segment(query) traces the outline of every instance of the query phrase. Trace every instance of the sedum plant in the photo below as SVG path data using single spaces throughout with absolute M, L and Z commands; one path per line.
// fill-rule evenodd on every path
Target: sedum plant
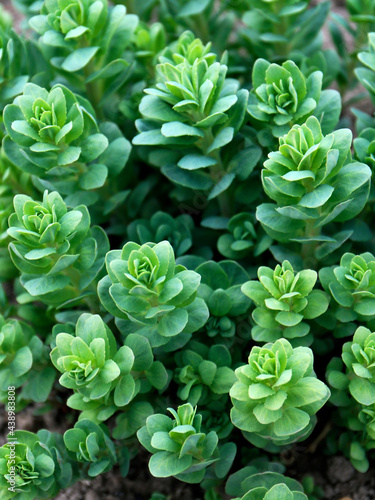
M 142 245 L 151 242 L 159 243 L 164 240 L 169 241 L 177 257 L 186 253 L 192 247 L 192 232 L 194 228 L 194 223 L 191 217 L 186 214 L 181 215 L 175 218 L 164 212 L 157 212 L 151 216 L 150 220 L 144 219 L 139 219 L 132 222 L 127 229 L 128 237 L 129 241 L 133 241 Z
M 138 23 L 137 16 L 127 14 L 124 5 L 109 6 L 107 0 L 45 0 L 41 6 L 40 13 L 29 20 L 30 25 L 40 36 L 40 45 L 47 58 L 51 56 L 51 63 L 56 70 L 67 78 L 75 85 L 79 85 L 85 89 L 94 107 L 98 109 L 125 81 L 128 75 L 128 63 L 124 58 L 124 53 L 134 33 Z
M 292 56 L 294 60 L 299 60 L 305 56 L 313 57 L 321 47 L 322 43 L 321 36 L 321 29 L 325 22 L 329 13 L 329 3 L 321 2 L 313 6 L 306 0 L 300 2 L 296 0 L 274 0 L 270 1 L 264 0 L 245 0 L 245 12 L 242 19 L 245 26 L 240 32 L 240 40 L 245 46 L 251 56 L 256 58 L 261 57 L 275 61 Z
M 130 345 L 138 345 L 134 350 L 142 360 L 136 359 L 134 352 L 128 345 L 123 345 L 118 350 L 114 335 L 98 315 L 82 314 L 78 320 L 75 335 L 62 331 L 57 333 L 55 341 L 56 346 L 51 353 L 51 360 L 54 365 L 62 374 L 59 381 L 62 386 L 74 391 L 75 395 L 70 398 L 70 404 L 73 408 L 77 407 L 92 419 L 102 420 L 107 418 L 119 408 L 125 407 L 132 401 L 142 388 L 142 375 L 148 379 L 150 385 L 162 390 L 167 382 L 167 375 L 163 366 L 159 361 L 154 363 L 151 351 L 146 341 L 138 336 L 130 336 L 129 341 Z
M 77 461 L 90 464 L 87 473 L 89 477 L 95 477 L 102 473 L 108 472 L 117 460 L 115 446 L 107 434 L 108 430 L 104 429 L 88 419 L 83 419 L 75 424 L 74 428 L 67 430 L 64 435 L 64 440 L 67 450 L 75 454 Z
M 164 345 L 178 336 L 177 342 L 186 343 L 191 333 L 203 326 L 208 317 L 208 311 L 204 301 L 196 295 L 200 281 L 200 277 L 198 273 L 188 270 L 183 265 L 176 265 L 173 249 L 168 240 L 156 244 L 148 243 L 141 246 L 130 241 L 120 250 L 115 250 L 107 253 L 106 262 L 108 275 L 100 281 L 98 291 L 100 299 L 104 307 L 117 318 L 132 321 L 134 325 L 124 322 L 124 328 L 128 328 L 138 331 L 147 337 L 153 347 Z
M 0 8 L 0 398 L 8 415 L 8 443 L 0 448 L 0 497 L 6 500 L 53 499 L 77 481 L 96 478 L 97 496 L 103 496 L 104 474 L 146 477 L 144 453 L 149 452 L 149 470 L 156 478 L 169 478 L 161 496 L 171 500 L 182 491 L 187 498 L 255 500 L 317 500 L 322 494 L 303 470 L 307 456 L 313 465 L 330 466 L 330 455 L 343 453 L 359 472 L 371 471 L 375 454 L 375 290 L 373 274 L 375 263 L 373 167 L 375 163 L 375 122 L 368 102 L 374 101 L 374 1 L 348 0 L 339 14 L 331 3 L 288 0 L 6 0 Z M 133 494 L 157 500 L 157 485 L 132 485 Z M 60 434 L 41 429 L 35 434 L 21 430 L 25 410 L 30 431 L 53 420 Z M 174 480 L 195 484 L 178 489 Z M 10 2 L 24 17 L 8 10 Z M 331 40 L 337 50 L 326 49 Z
M 360 213 L 365 205 L 369 195 L 369 183 L 372 172 L 366 164 L 351 162 L 350 149 L 352 141 L 352 132 L 347 129 L 341 129 L 324 136 L 317 118 L 311 117 L 302 125 L 295 125 L 280 141 L 279 151 L 270 153 L 262 172 L 262 181 L 265 192 L 275 203 L 266 203 L 258 206 L 256 216 L 270 236 L 281 242 L 294 241 L 311 245 L 304 248 L 307 256 L 315 251 L 314 243 L 319 241 L 336 242 L 335 238 L 329 239 L 321 235 L 322 228 L 333 221 L 341 222 L 351 219 Z
M 287 133 L 293 125 L 304 123 L 308 117 L 315 113 L 319 116 L 325 114 L 328 110 L 322 109 L 322 104 L 318 107 L 321 98 L 324 102 L 324 91 L 321 97 L 322 75 L 320 71 L 313 72 L 306 78 L 296 64 L 289 60 L 280 65 L 274 63 L 272 64 L 264 59 L 257 59 L 253 67 L 252 77 L 253 89 L 250 94 L 248 110 L 252 120 L 259 125 L 269 127 L 271 124 L 272 134 L 277 138 Z M 337 122 L 340 114 L 340 107 L 337 108 L 336 116 L 331 116 L 332 123 L 327 124 L 330 132 Z M 334 94 L 337 98 L 340 103 L 339 94 Z
M 20 395 L 22 399 L 38 402 L 42 402 L 46 401 L 51 391 L 55 378 L 55 372 L 51 367 L 48 361 L 48 351 L 39 337 L 34 332 L 32 328 L 25 323 L 14 319 L 6 319 L 0 315 L 0 389 L 5 395 L 10 385 L 16 389 L 22 388 Z
M 65 487 L 71 481 L 73 476 L 71 463 L 65 454 L 60 454 L 61 447 L 60 436 L 54 436 L 46 431 L 39 431 L 37 435 L 27 431 L 14 431 L 15 440 L 2 446 L 0 450 L 0 486 L 2 490 L 2 496 L 5 500 L 14 499 L 34 500 L 36 498 L 54 498 L 61 488 Z
M 338 358 L 333 358 L 327 366 L 327 380 L 332 388 L 331 402 L 338 407 L 338 416 L 340 420 L 340 424 L 344 431 L 338 444 L 339 449 L 343 451 L 357 470 L 364 473 L 370 468 L 369 459 L 375 448 L 374 420 L 375 398 L 375 385 L 373 372 L 375 339 L 375 334 L 365 327 L 359 327 L 355 332 L 352 340 L 344 344 L 342 351 L 342 361 Z
M 249 213 L 238 213 L 229 220 L 227 227 L 228 232 L 220 236 L 217 243 L 218 250 L 225 258 L 238 260 L 242 259 L 252 254 L 257 257 L 269 248 L 273 240 L 267 235 L 254 228 L 254 216 Z
M 244 269 L 237 263 L 233 261 L 222 261 L 218 263 L 211 261 L 203 263 L 197 267 L 196 272 L 200 274 L 201 278 L 201 282 L 198 289 L 198 296 L 204 300 L 208 307 L 210 315 L 207 322 L 204 326 L 203 330 L 210 337 L 218 337 L 224 339 L 233 339 L 236 334 L 237 322 L 247 314 L 250 306 L 249 302 L 244 296 L 241 291 L 241 285 L 248 279 L 248 275 Z
M 252 466 L 242 469 L 229 477 L 226 487 L 226 492 L 231 495 L 235 495 L 237 500 L 307 500 L 308 497 L 305 494 L 302 486 L 295 480 L 276 472 L 266 472 L 254 473 Z
M 175 374 L 177 383 L 179 384 L 178 397 L 183 400 L 187 400 L 191 405 L 206 405 L 212 400 L 217 400 L 222 395 L 228 394 L 236 379 L 234 372 L 231 368 L 232 361 L 231 356 L 227 348 L 223 345 L 218 344 L 208 348 L 203 344 L 194 343 L 176 355 L 176 363 L 178 367 Z
M 289 261 L 284 261 L 281 265 L 277 265 L 274 270 L 263 266 L 258 269 L 258 275 L 259 281 L 249 281 L 243 284 L 241 288 L 242 292 L 253 301 L 256 307 L 251 315 L 256 323 L 252 330 L 252 336 L 255 341 L 262 342 L 273 342 L 282 337 L 289 339 L 292 343 L 310 345 L 313 340 L 309 323 L 305 321 L 317 318 L 327 311 L 329 304 L 329 296 L 321 290 L 313 290 L 318 276 L 315 270 L 303 270 L 296 273 Z
M 27 83 L 22 94 L 4 110 L 4 123 L 8 134 L 3 145 L 6 156 L 17 167 L 33 176 L 35 185 L 42 191 L 46 189 L 56 189 L 64 194 L 71 194 L 78 190 L 92 190 L 103 186 L 107 178 L 109 169 L 120 171 L 126 164 L 127 140 L 116 141 L 117 151 L 125 157 L 109 163 L 108 152 L 112 153 L 108 138 L 100 132 L 90 103 L 81 97 L 72 93 L 67 87 L 57 84 L 49 91 L 32 83 Z
M 281 445 L 292 443 L 305 438 L 312 430 L 316 422 L 315 414 L 326 402 L 331 394 L 328 388 L 322 381 L 317 379 L 313 369 L 313 353 L 308 347 L 293 348 L 286 339 L 280 339 L 273 343 L 267 344 L 263 347 L 253 346 L 249 356 L 248 364 L 240 367 L 235 372 L 238 380 L 231 389 L 230 394 L 234 407 L 231 412 L 231 418 L 234 425 L 243 431 L 246 438 L 255 444 L 262 447 L 270 443 Z
M 155 88 L 146 89 L 147 96 L 142 99 L 139 110 L 143 118 L 136 123 L 139 133 L 132 142 L 139 146 L 158 146 L 171 151 L 167 165 L 158 161 L 159 156 L 156 150 L 152 150 L 148 158 L 158 166 L 162 166 L 162 172 L 176 184 L 190 189 L 209 190 L 209 199 L 214 198 L 228 188 L 236 174 L 236 162 L 232 163 L 233 169 L 224 158 L 224 147 L 230 148 L 230 144 L 242 125 L 245 117 L 248 94 L 247 90 L 239 90 L 239 82 L 226 78 L 227 66 L 216 60 L 216 55 L 210 51 L 210 44 L 205 45 L 190 32 L 186 32 L 181 36 L 175 49 L 169 49 L 162 55 L 157 69 L 159 82 Z
M 48 304 L 61 306 L 65 303 L 74 300 L 79 301 L 85 297 L 88 301 L 94 291 L 88 289 L 93 283 L 104 264 L 104 257 L 108 249 L 108 238 L 102 229 L 98 227 L 90 227 L 90 216 L 86 207 L 82 205 L 73 210 L 69 210 L 58 192 L 49 193 L 45 190 L 42 202 L 36 201 L 25 195 L 17 195 L 14 199 L 14 206 L 15 212 L 10 216 L 8 233 L 13 240 L 8 247 L 14 263 L 21 273 L 21 282 L 29 294 Z
M 206 468 L 217 461 L 219 456 L 217 447 L 218 439 L 216 433 L 212 431 L 207 434 L 201 432 L 202 417 L 189 403 L 178 407 L 178 411 L 168 408 L 173 418 L 160 414 L 153 415 L 148 418 L 145 426 L 138 431 L 137 435 L 140 442 L 152 455 L 149 464 L 151 474 L 156 477 L 165 477 L 174 476 L 192 483 L 200 482 L 204 478 Z
M 326 291 L 330 293 L 335 301 L 342 309 L 335 314 L 341 322 L 352 321 L 358 319 L 365 321 L 369 321 L 375 314 L 375 258 L 371 253 L 367 252 L 359 255 L 351 253 L 347 253 L 342 256 L 339 266 L 323 268 L 319 273 L 321 282 Z

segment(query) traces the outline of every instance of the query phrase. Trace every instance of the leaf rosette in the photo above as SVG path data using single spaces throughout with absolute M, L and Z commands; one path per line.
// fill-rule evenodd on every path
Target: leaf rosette
M 254 254 L 254 256 L 258 256 L 266 250 L 271 245 L 272 240 L 268 235 L 262 234 L 257 233 L 254 227 L 254 216 L 251 214 L 246 212 L 237 214 L 230 219 L 227 226 L 228 232 L 220 236 L 217 244 L 218 250 L 225 258 L 238 260 L 244 258 L 249 255 Z
M 232 495 L 236 495 L 235 500 L 307 500 L 308 497 L 305 494 L 302 486 L 297 481 L 276 472 L 264 472 L 254 473 L 254 467 L 249 466 L 231 475 L 226 486 L 226 491 Z
M 346 310 L 346 316 L 343 310 L 336 312 L 337 318 L 343 322 L 352 321 L 359 318 L 363 321 L 369 321 L 375 314 L 375 257 L 369 252 L 357 255 L 350 253 L 345 253 L 342 257 L 339 266 L 321 269 L 319 274 L 321 282 L 326 291 L 330 293 L 337 304 Z
M 236 379 L 234 372 L 231 368 L 232 362 L 231 356 L 227 348 L 223 345 L 216 345 L 209 348 L 203 344 L 193 343 L 183 350 L 176 354 L 176 362 L 178 367 L 175 371 L 175 378 L 179 386 L 177 394 L 179 398 L 193 405 L 199 404 L 206 405 L 213 401 L 218 400 L 229 392 Z
M 23 400 L 32 400 L 38 402 L 43 402 L 47 400 L 55 380 L 55 371 L 50 365 L 47 350 L 40 339 L 36 335 L 32 328 L 25 323 L 12 319 L 6 320 L 0 315 L 0 390 L 6 393 L 10 385 L 16 388 L 23 387 L 19 394 Z
M 201 275 L 201 281 L 198 291 L 198 296 L 204 300 L 208 307 L 210 313 L 210 317 L 204 327 L 204 331 L 211 337 L 221 336 L 223 338 L 227 338 L 231 339 L 236 335 L 237 320 L 243 318 L 247 313 L 251 305 L 241 291 L 241 285 L 248 280 L 248 274 L 239 264 L 233 261 L 222 261 L 218 263 L 211 261 L 207 261 L 200 265 L 195 271 Z
M 174 337 L 182 334 L 181 339 L 182 345 L 188 341 L 190 334 L 202 327 L 208 318 L 208 311 L 204 301 L 196 297 L 201 275 L 193 271 L 187 270 L 183 265 L 176 265 L 173 249 L 168 241 L 163 241 L 157 244 L 148 243 L 141 246 L 133 242 L 129 242 L 120 250 L 115 250 L 107 253 L 106 262 L 108 275 L 100 281 L 98 291 L 100 299 L 104 307 L 117 318 L 132 321 L 120 322 L 119 327 L 123 333 L 133 331 L 138 325 L 140 333 L 148 337 L 153 347 L 166 344 Z
M 74 94 L 67 88 L 62 85 L 56 85 L 49 91 L 32 83 L 27 83 L 24 88 L 23 94 L 4 109 L 4 122 L 7 134 L 3 144 L 5 154 L 12 163 L 22 170 L 35 176 L 35 182 L 41 191 L 54 187 L 63 194 L 69 194 L 79 189 L 94 189 L 102 186 L 107 178 L 108 168 L 100 162 L 101 156 L 108 147 L 108 138 L 99 132 L 94 112 L 88 101 Z
M 14 447 L 9 443 L 0 448 L 0 486 L 2 490 L 2 497 L 6 500 L 14 498 L 21 498 L 25 500 L 33 500 L 36 498 L 50 498 L 57 494 L 60 488 L 54 474 L 57 469 L 52 453 L 46 445 L 40 441 L 37 435 L 27 431 L 15 431 L 13 436 L 17 438 Z M 13 480 L 15 481 L 14 492 L 9 490 Z M 14 452 L 16 458 L 12 458 Z
M 200 483 L 205 475 L 205 469 L 218 460 L 219 454 L 217 446 L 218 442 L 217 434 L 212 431 L 206 435 L 201 430 L 202 416 L 188 403 L 178 407 L 178 410 L 168 409 L 173 414 L 173 419 L 161 414 L 151 415 L 146 421 L 146 425 L 138 431 L 137 436 L 140 442 L 152 455 L 149 464 L 151 474 L 156 477 L 165 477 L 174 476 L 181 480 L 191 483 Z
M 272 132 L 275 137 L 279 137 L 285 134 L 293 125 L 303 123 L 315 110 L 320 98 L 323 74 L 319 71 L 312 72 L 307 79 L 295 63 L 289 60 L 280 65 L 258 58 L 254 65 L 252 74 L 253 90 L 250 94 L 248 109 L 250 116 L 258 122 L 273 123 Z
M 313 353 L 309 348 L 305 347 L 292 348 L 291 344 L 285 339 L 280 339 L 273 344 L 269 343 L 262 347 L 254 346 L 250 352 L 248 364 L 238 368 L 235 372 L 238 380 L 231 389 L 230 394 L 234 406 L 231 412 L 231 417 L 233 424 L 244 432 L 245 437 L 258 446 L 264 446 L 268 443 L 283 445 L 303 439 L 311 432 L 316 422 L 315 414 L 326 402 L 331 394 L 328 387 L 315 376 L 313 369 Z
M 317 280 L 317 273 L 312 270 L 303 270 L 296 273 L 289 261 L 285 261 L 274 269 L 262 266 L 258 270 L 259 281 L 249 281 L 243 284 L 241 290 L 248 297 L 254 301 L 256 307 L 252 315 L 257 325 L 252 329 L 252 338 L 259 342 L 273 342 L 282 337 L 289 339 L 294 344 L 311 345 L 313 338 L 310 331 L 310 326 L 305 320 L 315 319 L 327 311 L 329 303 L 329 296 L 322 290 L 313 290 Z
M 283 137 L 279 138 L 280 144 L 279 151 L 270 153 L 262 172 L 262 181 L 265 192 L 276 204 L 261 204 L 257 209 L 257 218 L 262 224 L 267 233 L 278 241 L 285 242 L 290 240 L 305 243 L 311 241 L 326 241 L 320 233 L 322 227 L 333 221 L 340 222 L 350 220 L 360 213 L 366 204 L 369 194 L 371 171 L 367 165 L 357 162 L 351 162 L 350 150 L 352 142 L 352 132 L 347 129 L 337 130 L 323 137 L 319 121 L 314 117 L 310 117 L 302 126 L 296 125 Z M 336 241 L 332 238 L 327 241 Z
M 60 384 L 79 393 L 86 402 L 100 400 L 109 406 L 114 403 L 115 408 L 127 405 L 136 395 L 140 389 L 140 381 L 134 379 L 131 373 L 135 359 L 133 351 L 126 345 L 117 350 L 116 341 L 112 333 L 98 315 L 83 314 L 79 318 L 74 335 L 68 333 L 60 332 L 56 337 L 56 346 L 51 353 L 51 359 L 53 364 L 62 374 L 59 380 Z M 113 395 L 113 402 L 109 396 Z
M 175 218 L 167 213 L 159 211 L 151 216 L 150 220 L 144 219 L 139 219 L 130 223 L 127 229 L 129 241 L 133 241 L 142 245 L 151 242 L 159 243 L 164 240 L 169 241 L 172 246 L 177 257 L 186 253 L 192 247 L 192 235 L 191 233 L 194 228 L 194 223 L 192 219 L 189 215 L 181 215 Z
M 64 443 L 68 450 L 74 454 L 75 458 L 78 462 L 90 463 L 87 473 L 91 477 L 95 477 L 110 470 L 117 460 L 116 452 L 114 444 L 108 435 L 108 430 L 104 426 L 100 426 L 88 419 L 82 419 L 75 424 L 74 428 L 65 432 L 64 437 Z
M 50 60 L 53 67 L 76 85 L 80 85 L 85 88 L 94 106 L 101 106 L 107 98 L 122 86 L 128 75 L 129 64 L 124 58 L 124 53 L 134 34 L 138 23 L 138 17 L 134 15 L 127 15 L 125 5 L 108 6 L 108 0 L 45 0 L 40 10 L 40 13 L 29 20 L 30 25 L 40 36 L 39 43 L 46 57 Z
M 205 45 L 190 32 L 185 32 L 180 38 L 175 49 L 169 49 L 159 58 L 161 62 L 157 67 L 159 80 L 155 88 L 146 89 L 147 96 L 142 99 L 139 110 L 143 118 L 135 123 L 139 132 L 132 143 L 139 146 L 163 146 L 163 157 L 154 149 L 148 157 L 148 161 L 157 166 L 162 167 L 162 171 L 173 183 L 192 189 L 207 190 L 213 188 L 208 195 L 213 198 L 229 187 L 237 172 L 229 172 L 220 149 L 230 144 L 242 125 L 245 117 L 248 94 L 247 90 L 239 90 L 239 82 L 226 78 L 227 66 L 216 60 L 216 55 L 210 51 L 210 44 Z M 238 149 L 231 155 L 230 160 L 236 159 Z
M 45 191 L 42 201 L 36 201 L 25 195 L 16 195 L 14 199 L 15 212 L 9 219 L 8 235 L 14 240 L 9 245 L 9 250 L 14 264 L 22 273 L 21 281 L 29 294 L 47 303 L 62 305 L 66 301 L 79 298 L 98 275 L 104 264 L 104 256 L 109 247 L 108 239 L 103 230 L 95 226 L 90 229 L 90 218 L 87 208 L 83 205 L 77 207 L 73 210 L 69 210 L 59 194 L 55 192 L 49 193 Z
M 354 399 L 362 405 L 367 406 L 375 404 L 375 333 L 364 327 L 359 327 L 356 331 L 351 342 L 345 343 L 343 347 L 342 358 L 348 370 L 350 381 L 349 386 L 349 390 Z

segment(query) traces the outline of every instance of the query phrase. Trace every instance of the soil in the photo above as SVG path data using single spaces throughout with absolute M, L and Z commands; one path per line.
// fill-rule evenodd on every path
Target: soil
M 56 500 L 149 500 L 153 493 L 157 492 L 166 495 L 169 500 L 203 500 L 202 490 L 197 486 L 186 484 L 172 478 L 164 479 L 153 478 L 148 471 L 147 462 L 149 458 L 147 452 L 141 451 L 139 455 L 131 461 L 130 469 L 127 477 L 123 479 L 117 466 L 111 471 L 92 480 L 82 480 L 57 495 Z M 319 446 L 312 452 L 308 442 L 298 446 L 280 458 L 285 464 L 287 468 L 286 475 L 300 480 L 307 475 L 312 476 L 317 486 L 321 487 L 324 493 L 324 500 L 375 500 L 375 478 L 373 466 L 366 474 L 358 473 L 344 456 L 324 456 L 323 451 L 323 444 Z M 72 416 L 70 409 L 66 408 L 55 409 L 44 415 L 37 414 L 39 405 L 32 404 L 17 414 L 16 428 L 36 432 L 40 429 L 44 428 L 54 432 L 64 433 L 71 425 Z M 0 404 L 0 446 L 4 443 L 6 434 L 5 408 Z M 335 10 L 341 14 L 345 12 L 342 1 L 335 0 Z M 14 12 L 10 0 L 0 0 L 3 7 Z M 16 12 L 15 17 L 15 28 L 19 27 L 22 17 Z M 316 432 L 310 439 L 310 443 L 314 443 L 317 437 Z M 325 35 L 325 45 L 330 46 L 329 38 Z M 244 447 L 251 445 L 244 441 Z

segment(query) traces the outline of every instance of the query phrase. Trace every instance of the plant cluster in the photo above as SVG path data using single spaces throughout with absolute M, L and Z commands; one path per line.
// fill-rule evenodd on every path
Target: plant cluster
M 124 478 L 146 452 L 151 475 L 200 485 L 205 500 L 222 500 L 225 494 L 235 500 L 317 500 L 323 495 L 310 476 L 297 483 L 282 462 L 288 449 L 299 453 L 344 454 L 359 472 L 368 471 L 375 456 L 375 242 L 372 232 L 374 217 L 375 116 L 367 103 L 375 104 L 375 13 L 373 1 L 347 0 L 349 22 L 331 10 L 329 2 L 244 0 L 216 2 L 212 0 L 12 0 L 24 18 L 15 31 L 11 13 L 0 7 L 0 401 L 6 406 L 9 386 L 14 393 L 10 415 L 29 407 L 40 414 L 57 411 L 66 416 L 63 433 L 14 431 L 0 450 L 0 497 L 6 500 L 54 499 L 60 490 L 118 467 Z M 322 33 L 330 36 L 337 50 L 324 48 Z M 150 490 L 151 499 L 170 498 Z

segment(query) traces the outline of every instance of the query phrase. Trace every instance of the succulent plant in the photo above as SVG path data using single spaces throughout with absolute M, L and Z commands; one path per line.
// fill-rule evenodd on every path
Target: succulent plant
M 0 486 L 4 500 L 21 498 L 25 500 L 33 500 L 37 498 L 53 498 L 66 483 L 72 480 L 72 468 L 69 459 L 61 456 L 52 436 L 48 439 L 56 446 L 47 446 L 45 438 L 51 434 L 46 431 L 40 431 L 37 435 L 27 431 L 15 431 L 9 442 L 0 448 Z
M 236 318 L 240 319 L 249 312 L 250 304 L 243 295 L 241 291 L 241 285 L 248 279 L 248 275 L 244 269 L 237 263 L 233 261 L 222 261 L 218 263 L 212 261 L 208 261 L 197 267 L 196 272 L 200 274 L 201 278 L 201 283 L 198 289 L 198 297 L 201 297 L 206 303 L 210 312 L 210 316 L 204 327 L 205 332 L 211 337 L 220 336 L 224 338 L 233 338 L 236 333 Z
M 223 395 L 227 394 L 236 380 L 234 372 L 231 368 L 232 361 L 231 356 L 227 348 L 223 345 L 214 345 L 209 348 L 203 344 L 194 343 L 175 355 L 176 357 L 177 368 L 174 375 L 179 386 L 178 393 L 179 398 L 193 405 L 206 405 L 212 400 L 217 400 Z
M 120 250 L 111 251 L 107 255 L 106 262 L 108 275 L 100 281 L 98 290 L 100 299 L 104 307 L 117 318 L 134 321 L 134 325 L 130 325 L 126 321 L 124 326 L 134 329 L 137 325 L 143 329 L 137 330 L 149 338 L 152 346 L 164 345 L 174 337 L 182 333 L 189 334 L 201 327 L 206 321 L 208 317 L 207 307 L 202 299 L 196 297 L 200 279 L 199 274 L 176 264 L 173 249 L 168 240 L 156 244 L 148 243 L 141 246 L 133 242 L 129 242 Z
M 227 228 L 228 232 L 219 237 L 217 246 L 220 253 L 225 257 L 229 259 L 241 259 L 250 254 L 258 256 L 266 250 L 268 249 L 272 242 L 272 240 L 268 235 L 260 234 L 258 228 L 258 235 L 254 227 L 254 216 L 249 213 L 238 213 L 229 220 Z
M 132 222 L 127 229 L 129 241 L 133 241 L 142 245 L 151 242 L 157 243 L 166 240 L 170 242 L 177 257 L 186 253 L 192 245 L 192 236 L 191 232 L 194 227 L 194 223 L 191 217 L 187 214 L 181 215 L 175 218 L 164 212 L 159 212 L 153 214 L 149 220 L 145 219 L 139 219 Z
M 332 296 L 337 304 L 348 311 L 350 320 L 353 321 L 359 317 L 368 320 L 375 315 L 375 258 L 371 253 L 368 252 L 358 255 L 351 253 L 347 253 L 342 256 L 339 266 L 325 268 L 321 269 L 319 274 L 322 285 Z M 342 313 L 339 313 L 339 319 L 344 320 Z
M 99 426 L 90 420 L 83 419 L 75 424 L 74 428 L 67 430 L 64 434 L 64 442 L 68 450 L 74 454 L 78 462 L 86 462 L 90 463 L 88 474 L 91 477 L 95 477 L 102 473 L 108 472 L 117 460 L 116 452 L 114 444 L 107 434 L 109 430 Z
M 205 45 L 190 32 L 186 32 L 179 38 L 176 48 L 165 51 L 161 57 L 158 67 L 159 82 L 156 87 L 144 90 L 148 95 L 143 98 L 139 108 L 143 118 L 136 123 L 140 133 L 133 139 L 133 144 L 140 146 L 160 146 L 171 151 L 169 165 L 159 164 L 156 150 L 154 156 L 156 166 L 162 166 L 162 172 L 176 184 L 193 189 L 210 190 L 209 197 L 214 198 L 229 187 L 236 173 L 235 169 L 230 173 L 224 164 L 220 150 L 231 143 L 234 136 L 243 124 L 248 96 L 247 90 L 239 90 L 239 83 L 230 79 L 226 79 L 227 66 L 217 61 L 215 54 L 210 51 L 210 44 Z M 152 156 L 148 156 L 152 163 Z
M 283 336 L 293 342 L 311 344 L 313 339 L 310 333 L 310 325 L 305 320 L 317 318 L 327 311 L 329 303 L 329 296 L 321 290 L 313 290 L 318 276 L 315 270 L 303 270 L 296 273 L 289 261 L 284 261 L 281 265 L 277 265 L 275 269 L 262 266 L 258 269 L 258 275 L 259 281 L 247 281 L 241 288 L 242 292 L 255 302 L 256 307 L 252 314 L 253 318 L 257 325 L 252 330 L 252 336 L 254 340 L 264 342 L 273 342 Z
M 289 60 L 280 65 L 258 58 L 254 65 L 252 74 L 253 90 L 250 94 L 248 112 L 253 119 L 266 125 L 273 124 L 272 132 L 275 137 L 279 137 L 287 133 L 293 125 L 304 123 L 308 117 L 314 113 L 320 98 L 323 74 L 319 71 L 313 72 L 307 79 L 295 63 Z
M 219 456 L 217 446 L 218 438 L 215 432 L 211 431 L 207 435 L 201 432 L 202 416 L 188 403 L 178 407 L 178 411 L 168 408 L 174 419 L 161 414 L 152 415 L 148 418 L 145 426 L 138 431 L 137 436 L 140 442 L 152 455 L 149 464 L 151 474 L 156 477 L 165 477 L 174 476 L 179 479 L 194 483 L 202 480 L 205 474 L 205 469 L 218 460 Z
M 346 221 L 359 214 L 368 200 L 371 172 L 367 165 L 356 162 L 351 162 L 350 153 L 352 134 L 348 129 L 337 130 L 328 135 L 323 136 L 319 122 L 316 117 L 310 117 L 302 126 L 296 125 L 283 137 L 281 137 L 279 151 L 270 153 L 262 172 L 262 181 L 265 192 L 276 204 L 263 204 L 258 207 L 256 216 L 268 234 L 277 240 L 284 242 L 292 240 L 304 243 L 312 241 L 325 241 L 319 239 L 321 228 L 332 221 Z
M 309 348 L 305 347 L 292 348 L 291 344 L 285 339 L 280 339 L 273 344 L 269 343 L 262 347 L 254 346 L 250 352 L 248 364 L 240 367 L 235 371 L 238 381 L 231 389 L 230 394 L 234 406 L 231 412 L 231 419 L 235 426 L 244 431 L 245 435 L 251 442 L 255 441 L 257 445 L 262 446 L 269 442 L 279 445 L 283 445 L 303 439 L 311 432 L 315 424 L 315 414 L 326 402 L 331 394 L 328 387 L 315 376 L 313 369 L 313 353 Z
M 5 320 L 4 317 L 0 316 L 0 389 L 5 394 L 10 385 L 17 389 L 23 386 L 23 390 L 18 393 L 20 397 L 26 400 L 32 400 L 38 402 L 42 402 L 46 401 L 50 393 L 56 377 L 54 369 L 49 366 L 47 350 L 40 338 L 36 336 L 32 328 L 25 323 L 14 319 Z
M 295 480 L 275 472 L 268 472 L 254 473 L 251 467 L 247 467 L 230 476 L 226 489 L 231 495 L 236 495 L 236 500 L 307 500 L 308 497 L 304 494 L 303 486 Z
M 109 246 L 107 236 L 101 228 L 97 227 L 90 228 L 90 217 L 86 206 L 78 206 L 73 210 L 69 210 L 60 195 L 56 192 L 49 193 L 45 191 L 42 201 L 36 201 L 25 195 L 18 195 L 14 197 L 14 206 L 15 212 L 10 216 L 8 233 L 13 239 L 9 246 L 10 254 L 15 265 L 22 273 L 21 282 L 30 295 L 48 303 L 61 305 L 65 302 L 74 299 L 78 300 L 97 276 L 104 264 L 104 257 Z

